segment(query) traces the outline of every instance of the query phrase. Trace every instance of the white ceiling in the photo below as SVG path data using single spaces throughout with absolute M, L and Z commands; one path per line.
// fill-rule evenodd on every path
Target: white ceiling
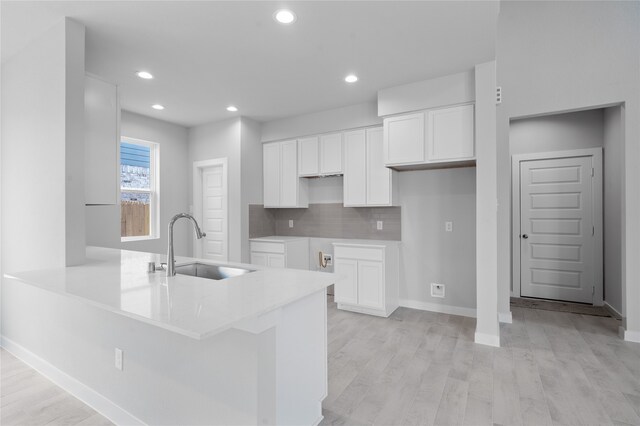
M 86 24 L 86 70 L 120 85 L 124 109 L 187 126 L 220 120 L 239 114 L 264 121 L 374 100 L 379 89 L 462 71 L 494 58 L 496 25 L 499 6 L 498 1 L 378 1 L 263 1 L 245 2 L 127 1 L 13 2 L 1 1 L 2 62 L 27 44 L 29 40 L 66 16 Z M 272 14 L 283 6 L 297 13 L 297 23 L 287 26 L 275 23 Z M 134 75 L 137 70 L 149 70 L 156 78 L 145 82 Z M 361 80 L 349 86 L 343 79 L 350 72 L 356 73 Z M 239 113 L 229 113 L 225 109 L 228 104 L 238 105 Z M 150 105 L 156 103 L 165 104 L 165 111 L 151 110 Z

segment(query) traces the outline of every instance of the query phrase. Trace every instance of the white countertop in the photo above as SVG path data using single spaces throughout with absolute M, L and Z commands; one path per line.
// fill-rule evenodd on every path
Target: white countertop
M 360 246 L 364 245 L 375 246 L 393 246 L 401 244 L 401 241 L 391 240 L 376 240 L 354 239 L 336 239 L 331 243 L 334 245 L 356 245 Z
M 309 237 L 289 236 L 271 236 L 267 237 L 251 238 L 250 241 L 263 242 L 269 242 L 284 243 L 288 241 L 292 241 L 304 239 L 309 239 Z
M 381 240 L 359 239 L 345 239 L 337 238 L 315 237 L 285 236 L 270 236 L 266 237 L 253 238 L 249 241 L 266 242 L 274 242 L 283 243 L 289 241 L 304 239 L 315 240 L 321 239 L 322 240 L 331 240 L 331 244 L 352 245 L 363 245 L 386 246 L 397 245 L 401 244 L 401 241 L 393 240 Z
M 81 266 L 7 274 L 6 278 L 13 278 L 40 288 L 78 299 L 115 313 L 197 339 L 203 339 L 231 328 L 237 323 L 277 309 L 324 289 L 335 282 L 334 274 L 288 269 L 276 269 L 243 264 L 198 260 L 201 262 L 243 267 L 257 270 L 251 273 L 219 281 L 182 275 L 166 277 L 165 272 L 147 273 L 147 263 L 153 261 L 158 263 L 166 261 L 166 255 L 93 247 L 87 247 L 87 262 Z M 197 260 L 191 258 L 175 257 L 178 265 Z

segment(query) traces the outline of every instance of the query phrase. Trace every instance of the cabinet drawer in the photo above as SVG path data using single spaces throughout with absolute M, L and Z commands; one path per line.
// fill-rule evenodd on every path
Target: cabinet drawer
M 334 251 L 334 255 L 336 259 L 354 259 L 361 260 L 382 261 L 384 257 L 384 248 L 374 247 L 366 247 L 344 246 L 335 246 Z
M 251 242 L 250 249 L 251 252 L 258 252 L 277 253 L 281 254 L 285 252 L 284 244 L 280 243 L 270 242 Z

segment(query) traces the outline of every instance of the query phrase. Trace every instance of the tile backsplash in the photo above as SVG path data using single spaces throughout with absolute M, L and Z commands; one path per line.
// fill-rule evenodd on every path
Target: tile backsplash
M 401 240 L 401 207 L 363 207 L 359 208 L 345 207 L 339 202 L 329 204 L 310 204 L 308 208 L 298 209 L 266 209 L 261 205 L 249 205 L 249 233 L 251 238 L 274 235 L 285 236 L 301 236 L 323 238 L 367 239 L 386 240 Z M 377 221 L 383 221 L 383 230 L 377 230 Z M 289 220 L 293 220 L 293 228 L 289 227 Z
M 266 209 L 261 205 L 257 205 L 249 204 L 249 238 L 255 238 L 271 236 L 275 235 L 275 218 L 274 209 Z

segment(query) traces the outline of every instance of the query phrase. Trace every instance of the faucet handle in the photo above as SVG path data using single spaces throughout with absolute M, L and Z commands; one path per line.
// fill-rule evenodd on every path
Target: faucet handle
M 155 262 L 148 262 L 148 267 L 147 272 L 149 273 L 153 273 L 157 271 L 161 271 L 166 270 L 166 263 L 160 263 L 159 267 Z

